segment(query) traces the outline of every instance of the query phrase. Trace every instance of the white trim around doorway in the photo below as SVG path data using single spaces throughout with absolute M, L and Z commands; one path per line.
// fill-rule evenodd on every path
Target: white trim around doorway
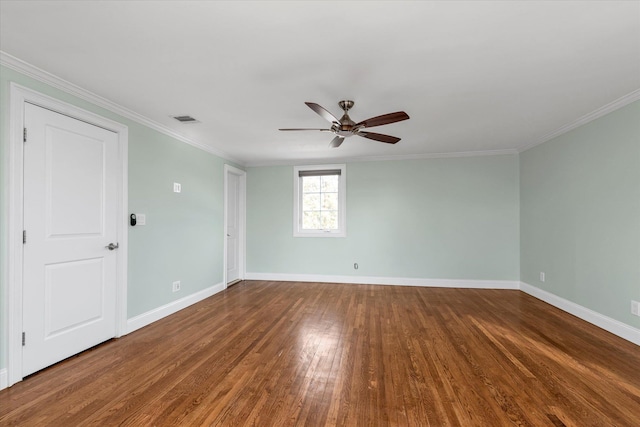
M 240 280 L 244 280 L 246 273 L 246 184 L 246 172 L 231 165 L 224 164 L 224 215 L 223 234 L 224 238 L 223 259 L 223 281 L 225 288 L 228 286 L 227 275 L 227 240 L 226 236 L 228 220 L 227 215 L 228 193 L 228 174 L 233 174 L 239 176 L 239 229 L 239 258 Z
M 4 278 L 6 285 L 2 311 L 6 313 L 5 331 L 2 335 L 4 340 L 7 379 L 6 386 L 10 386 L 22 380 L 22 295 L 23 277 L 22 273 L 23 257 L 22 237 L 23 229 L 23 150 L 24 104 L 30 103 L 106 129 L 115 132 L 118 136 L 119 149 L 118 218 L 117 235 L 120 248 L 116 253 L 118 265 L 116 291 L 116 338 L 127 333 L 127 257 L 128 164 L 128 128 L 124 125 L 35 91 L 12 82 L 10 86 L 9 129 L 9 149 L 7 160 L 3 166 L 7 171 L 7 183 L 5 188 L 7 196 L 7 228 L 8 234 L 7 253 L 7 267 Z

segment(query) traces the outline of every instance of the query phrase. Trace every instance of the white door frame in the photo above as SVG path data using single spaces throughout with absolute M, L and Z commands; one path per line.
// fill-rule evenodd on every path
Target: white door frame
M 227 216 L 228 196 L 228 174 L 233 174 L 239 176 L 239 190 L 238 207 L 239 225 L 238 240 L 239 246 L 238 250 L 239 260 L 239 279 L 244 280 L 246 273 L 245 253 L 246 249 L 245 239 L 246 233 L 246 172 L 230 165 L 224 164 L 224 222 L 223 227 L 224 245 L 223 252 L 224 256 L 223 267 L 223 282 L 226 289 L 227 285 L 227 237 L 226 239 L 228 220 Z
M 11 82 L 10 86 L 9 151 L 8 161 L 3 166 L 7 166 L 8 184 L 7 192 L 8 198 L 7 226 L 9 239 L 7 246 L 8 252 L 7 271 L 4 276 L 6 285 L 3 311 L 6 313 L 5 340 L 8 387 L 22 380 L 22 336 L 23 244 L 22 240 L 23 228 L 23 155 L 24 103 L 30 103 L 54 111 L 117 133 L 118 137 L 118 158 L 119 162 L 118 181 L 117 237 L 120 247 L 115 255 L 117 260 L 116 307 L 116 337 L 126 334 L 127 308 L 127 257 L 128 161 L 128 128 L 124 125 Z

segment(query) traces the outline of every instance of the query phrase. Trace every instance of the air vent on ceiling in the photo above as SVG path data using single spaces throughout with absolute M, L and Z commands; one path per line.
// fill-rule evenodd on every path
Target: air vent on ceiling
M 187 115 L 179 115 L 177 116 L 171 116 L 175 119 L 182 123 L 186 123 L 184 124 L 191 123 L 196 123 L 200 122 L 191 116 Z

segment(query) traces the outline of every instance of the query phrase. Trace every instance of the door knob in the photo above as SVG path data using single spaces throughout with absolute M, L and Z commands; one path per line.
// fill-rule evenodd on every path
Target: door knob
M 119 247 L 119 243 L 116 243 L 114 246 L 114 243 L 111 243 L 107 246 L 104 247 L 112 251 L 113 250 L 118 248 Z

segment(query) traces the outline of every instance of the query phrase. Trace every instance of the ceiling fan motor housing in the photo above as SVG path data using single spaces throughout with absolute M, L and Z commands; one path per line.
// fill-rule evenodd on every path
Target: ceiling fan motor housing
M 354 101 L 348 100 L 341 100 L 338 104 L 344 113 L 340 120 L 339 124 L 334 123 L 332 127 L 333 132 L 340 136 L 345 137 L 349 137 L 353 135 L 355 130 L 354 128 L 355 122 L 351 120 L 348 114 L 348 110 L 354 105 Z

